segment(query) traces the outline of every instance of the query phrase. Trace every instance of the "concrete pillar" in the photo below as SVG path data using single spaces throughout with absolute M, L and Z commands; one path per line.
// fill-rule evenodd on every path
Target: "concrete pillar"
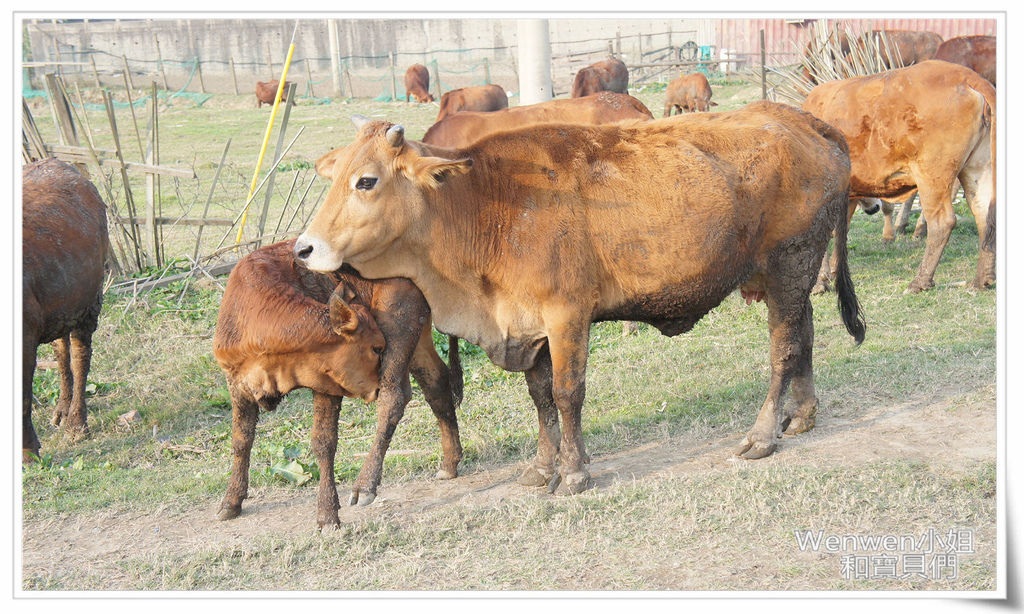
M 519 105 L 533 104 L 551 100 L 553 96 L 551 69 L 551 56 L 548 20 L 542 19 L 523 19 L 518 21 L 519 94 Z

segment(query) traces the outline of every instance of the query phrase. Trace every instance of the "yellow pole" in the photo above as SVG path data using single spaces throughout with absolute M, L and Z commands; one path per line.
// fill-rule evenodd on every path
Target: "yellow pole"
M 267 126 L 249 191 L 247 202 L 236 238 L 236 244 L 240 243 L 247 218 L 248 205 L 252 200 L 253 194 L 257 186 L 261 168 L 271 135 L 277 112 L 280 104 L 286 78 L 290 65 L 295 46 L 294 45 L 295 32 L 298 26 L 297 20 L 279 82 L 270 117 Z

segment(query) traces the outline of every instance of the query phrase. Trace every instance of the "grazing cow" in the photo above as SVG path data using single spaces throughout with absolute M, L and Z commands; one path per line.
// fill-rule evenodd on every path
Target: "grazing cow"
M 580 69 L 575 76 L 573 82 L 571 97 L 576 98 L 587 96 L 603 91 L 609 91 L 626 94 L 627 90 L 629 74 L 626 66 L 621 60 L 610 58 Z
M 101 309 L 104 268 L 108 245 L 106 207 L 94 185 L 69 164 L 51 158 L 27 164 L 23 170 L 23 461 L 29 462 L 39 455 L 40 445 L 32 423 L 32 387 L 38 345 L 52 342 L 60 375 L 60 394 L 50 422 L 75 437 L 87 436 L 86 387 L 92 352 L 92 339 Z
M 464 147 L 489 134 L 536 123 L 558 123 L 601 124 L 630 119 L 652 119 L 653 115 L 642 102 L 629 95 L 609 92 L 601 92 L 594 95 L 581 98 L 560 99 L 490 112 L 462 112 L 448 117 L 430 127 L 422 139 L 424 143 L 451 148 Z
M 951 196 L 955 181 L 959 179 L 976 221 L 981 245 L 976 276 L 970 287 L 983 288 L 995 282 L 994 219 L 995 193 L 995 88 L 972 70 L 947 62 L 933 60 L 880 74 L 824 83 L 813 89 L 802 106 L 843 133 L 849 145 L 852 169 L 851 198 L 873 197 L 898 200 L 918 189 L 923 213 L 928 227 L 927 247 L 921 266 L 907 291 L 916 292 L 932 287 L 935 270 L 956 221 Z
M 481 112 L 494 111 L 508 108 L 508 100 L 506 92 L 500 86 L 493 84 L 489 85 L 466 87 L 446 92 L 442 95 L 439 105 L 440 109 L 435 123 L 440 121 L 449 116 L 464 111 L 477 111 Z
M 455 478 L 462 453 L 455 410 L 462 394 L 461 372 L 455 351 L 450 373 L 434 349 L 428 307 L 420 291 L 406 279 L 368 281 L 349 271 L 327 275 L 315 273 L 293 263 L 294 239 L 261 248 L 240 261 L 230 275 L 221 308 L 214 342 L 214 355 L 225 372 L 233 403 L 233 468 L 229 486 L 218 515 L 222 521 L 238 517 L 247 491 L 249 461 L 259 407 L 272 411 L 286 392 L 303 386 L 314 390 L 314 420 L 312 444 L 320 468 L 317 525 L 339 525 L 337 491 L 333 480 L 339 410 L 342 396 L 359 396 L 369 401 L 377 397 L 379 364 L 378 426 L 374 444 L 353 487 L 350 503 L 370 504 L 380 481 L 383 457 L 411 395 L 410 374 L 416 379 L 441 428 L 443 457 L 438 479 Z
M 406 92 L 406 102 L 410 101 L 410 95 L 419 103 L 425 103 L 432 102 L 436 99 L 429 92 L 430 77 L 428 69 L 424 66 L 420 64 L 414 64 L 407 69 L 404 76 Z
M 257 82 L 255 92 L 259 109 L 264 104 L 274 104 L 279 84 L 279 80 L 272 80 L 265 83 L 261 81 Z M 283 101 L 291 82 L 285 81 L 284 86 L 281 91 L 281 100 Z
M 384 122 L 366 122 L 351 145 L 324 155 L 316 164 L 319 172 L 333 181 L 325 201 L 295 246 L 297 258 L 315 270 L 333 270 L 346 262 L 368 277 L 408 276 L 425 294 L 439 329 L 479 345 L 495 364 L 509 371 L 523 371 L 538 411 L 539 437 L 537 458 L 519 482 L 553 489 L 563 480 L 571 493 L 590 485 L 580 423 L 591 322 L 609 320 L 645 321 L 670 337 L 687 331 L 738 287 L 746 294 L 763 296 L 769 308 L 771 380 L 768 397 L 738 453 L 754 459 L 771 454 L 783 432 L 811 429 L 817 406 L 811 362 L 813 331 L 809 294 L 832 229 L 837 229 L 840 257 L 839 302 L 846 327 L 859 342 L 865 332 L 845 259 L 849 166 L 845 140 L 833 127 L 787 105 L 758 101 L 739 111 L 597 126 L 542 124 L 491 135 L 462 150 L 443 149 L 404 139 L 404 128 Z M 782 395 L 792 380 L 796 408 L 783 412 Z
M 710 106 L 717 106 L 716 102 L 711 102 L 712 91 L 707 79 L 703 73 L 698 72 L 691 74 L 680 76 L 667 85 L 663 117 L 669 117 L 674 108 L 677 113 L 688 112 L 708 112 Z
M 946 61 L 968 67 L 979 74 L 993 85 L 996 85 L 996 40 L 994 36 L 978 35 L 976 36 L 963 36 L 950 39 L 942 43 L 934 55 L 934 59 Z

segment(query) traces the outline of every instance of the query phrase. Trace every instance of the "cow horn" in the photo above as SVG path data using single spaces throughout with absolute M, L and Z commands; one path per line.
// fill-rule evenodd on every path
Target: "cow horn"
M 328 302 L 331 327 L 334 333 L 340 335 L 354 332 L 358 327 L 358 316 L 349 306 L 343 298 L 343 293 L 345 288 L 345 284 L 339 284 L 330 297 Z
M 385 136 L 388 142 L 394 147 L 399 147 L 403 144 L 404 138 L 404 127 L 401 125 L 395 124 L 388 129 Z
M 358 130 L 364 126 L 371 121 L 368 117 L 361 115 L 357 114 L 351 116 L 351 120 Z

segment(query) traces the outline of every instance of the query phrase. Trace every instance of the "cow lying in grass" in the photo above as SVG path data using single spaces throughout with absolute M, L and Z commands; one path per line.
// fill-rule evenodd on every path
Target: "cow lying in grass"
M 379 401 L 377 438 L 353 489 L 351 503 L 372 501 L 379 483 L 384 453 L 411 397 L 410 372 L 416 379 L 441 426 L 443 457 L 439 478 L 454 478 L 462 455 L 454 406 L 461 400 L 461 368 L 455 360 L 451 374 L 433 348 L 428 306 L 412 282 L 401 279 L 367 281 L 352 273 L 318 274 L 294 265 L 292 240 L 258 249 L 238 263 L 230 276 L 222 302 L 214 343 L 214 355 L 226 375 L 233 406 L 233 468 L 229 486 L 218 515 L 222 521 L 237 517 L 247 493 L 249 463 L 259 408 L 272 411 L 288 391 L 304 387 L 313 390 L 314 408 L 312 447 L 320 469 L 317 515 L 318 526 L 338 525 L 338 498 L 333 476 L 341 398 L 347 396 Z

